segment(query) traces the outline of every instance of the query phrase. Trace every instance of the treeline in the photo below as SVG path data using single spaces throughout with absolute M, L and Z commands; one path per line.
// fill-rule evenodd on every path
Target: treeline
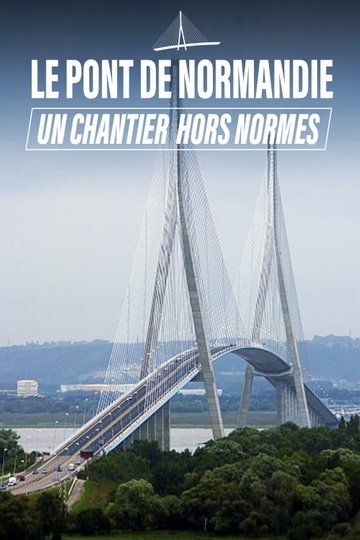
M 55 396 L 20 398 L 22 397 L 12 396 L 0 395 L 0 413 L 32 414 L 37 413 L 59 414 L 58 420 L 64 420 L 64 413 L 74 414 L 75 410 L 80 414 L 86 413 L 87 420 L 96 410 L 99 397 L 99 393 L 77 392 L 69 392 L 71 393 L 62 394 Z M 205 396 L 187 395 L 178 395 L 171 401 L 171 411 L 175 413 L 202 413 L 208 410 L 207 400 Z M 252 397 L 250 405 L 250 410 L 263 411 L 276 411 L 276 400 L 274 392 L 267 392 L 261 391 Z M 222 412 L 237 411 L 239 407 L 239 396 L 223 394 L 220 399 Z
M 68 515 L 57 493 L 54 499 L 51 492 L 27 498 L 0 492 L 0 540 L 7 538 L 29 540 L 50 535 L 55 540 L 65 531 L 71 534 L 96 535 L 116 529 L 136 531 L 168 529 L 194 530 L 253 537 L 267 537 L 273 535 L 291 540 L 308 540 L 312 538 L 334 540 L 360 538 L 360 433 L 359 417 L 353 416 L 347 423 L 342 419 L 337 430 L 330 430 L 323 426 L 303 430 L 290 423 L 263 431 L 247 428 L 234 430 L 228 437 L 207 443 L 193 452 L 161 452 L 155 442 L 136 441 L 130 451 L 114 452 L 95 461 L 83 474 L 87 481 L 82 499 Z
M 171 401 L 171 412 L 176 413 L 200 413 L 208 411 L 208 404 L 206 396 L 186 395 L 177 394 Z M 266 391 L 262 390 L 252 395 L 250 402 L 250 411 L 276 411 L 276 395 L 274 390 Z M 221 410 L 224 412 L 237 412 L 239 408 L 239 395 L 230 395 L 224 392 L 220 399 Z
M 18 495 L 16 496 L 6 492 L 0 492 L 0 540 L 44 540 L 50 536 L 54 540 L 61 540 L 61 535 L 66 529 L 68 525 L 68 518 L 66 504 L 61 500 L 57 491 L 47 491 L 35 496 Z
M 46 413 L 53 414 L 60 413 L 75 413 L 75 409 L 79 413 L 86 413 L 87 417 L 91 416 L 96 409 L 97 404 L 99 397 L 99 393 L 73 392 L 55 397 L 29 397 L 25 398 L 14 396 L 0 396 L 0 412 L 9 413 L 19 413 L 23 414 Z
M 168 529 L 208 530 L 220 534 L 234 534 L 254 536 L 281 535 L 292 540 L 303 540 L 326 537 L 334 540 L 345 537 L 360 538 L 360 445 L 359 419 L 356 415 L 347 423 L 342 419 L 338 429 L 331 431 L 323 426 L 310 429 L 301 429 L 290 423 L 270 430 L 237 429 L 226 438 L 209 442 L 194 452 L 161 452 L 154 442 L 136 441 L 130 451 L 114 453 L 95 462 L 86 473 L 94 484 L 119 485 L 102 501 L 97 501 L 96 509 L 89 507 L 78 512 L 74 517 L 78 532 L 86 534 L 112 528 L 127 530 Z
M 23 378 L 36 379 L 39 383 L 41 392 L 58 390 L 60 384 L 73 384 L 83 382 L 102 382 L 111 353 L 112 343 L 96 340 L 94 342 L 73 344 L 66 346 L 53 344 L 49 346 L 20 346 L 0 348 L 0 388 L 15 388 L 17 380 Z M 352 382 L 360 379 L 360 337 L 355 340 L 349 337 L 342 337 L 330 336 L 323 338 L 317 337 L 305 344 L 308 354 L 313 377 L 323 380 L 325 373 L 330 381 L 335 378 Z M 225 393 L 239 395 L 242 385 L 242 373 L 246 364 L 233 355 L 228 355 L 214 364 L 218 389 L 222 388 Z M 139 357 L 142 356 L 141 344 L 133 344 L 131 353 Z

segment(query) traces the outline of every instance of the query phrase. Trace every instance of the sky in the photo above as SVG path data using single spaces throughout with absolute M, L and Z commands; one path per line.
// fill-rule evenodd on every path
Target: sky
M 25 152 L 25 142 L 31 106 L 41 106 L 30 97 L 30 61 L 35 58 L 41 62 L 48 58 L 85 60 L 89 58 L 159 59 L 167 55 L 152 51 L 152 46 L 181 10 L 209 40 L 221 41 L 221 45 L 181 53 L 183 58 L 268 59 L 334 59 L 333 100 L 292 100 L 289 106 L 333 106 L 332 122 L 326 152 L 284 152 L 279 154 L 278 168 L 289 239 L 305 335 L 310 338 L 315 334 L 349 334 L 360 337 L 360 211 L 360 149 L 360 68 L 359 5 L 357 1 L 309 0 L 196 2 L 121 2 L 113 0 L 102 1 L 4 0 L 0 8 L 0 262 L 1 301 L 0 318 L 0 346 L 31 341 L 113 339 L 137 241 L 155 162 L 155 153 L 108 152 Z M 261 152 L 199 152 L 199 159 L 210 204 L 230 276 L 235 276 L 259 190 L 266 171 L 266 155 Z M 90 106 L 78 94 L 70 106 Z M 68 104 L 49 100 L 43 106 L 59 106 Z M 124 105 L 121 100 L 102 104 L 106 106 Z M 279 100 L 271 100 L 265 106 L 280 106 Z M 228 106 L 239 106 L 235 99 Z M 135 95 L 131 104 L 139 104 Z

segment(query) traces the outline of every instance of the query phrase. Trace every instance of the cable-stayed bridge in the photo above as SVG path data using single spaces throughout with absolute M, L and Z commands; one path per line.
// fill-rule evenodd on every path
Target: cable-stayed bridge
M 160 51 L 172 49 L 179 51 L 180 48 L 187 50 L 188 47 L 219 45 L 221 42 L 209 42 L 203 35 L 180 10 L 179 14 L 154 45 L 153 48 L 156 51 Z
M 196 155 L 193 149 L 176 143 L 177 127 L 182 105 L 178 98 L 176 60 L 172 66 L 172 99 L 170 105 L 170 134 L 168 150 L 159 154 L 117 332 L 96 415 L 56 449 L 46 464 L 47 476 L 34 477 L 29 470 L 27 484 L 29 489 L 42 489 L 54 483 L 54 473 L 59 465 L 56 482 L 68 476 L 67 467 L 71 462 L 81 464 L 80 451 L 89 449 L 95 457 L 121 446 L 125 448 L 136 439 L 157 440 L 162 449 L 169 449 L 170 425 L 169 402 L 174 395 L 192 380 L 201 380 L 204 385 L 209 408 L 210 422 L 214 438 L 223 437 L 224 429 L 213 367 L 214 362 L 231 353 L 248 362 L 239 411 L 239 426 L 246 426 L 253 376 L 263 376 L 276 388 L 278 424 L 291 420 L 304 428 L 319 424 L 337 426 L 336 418 L 316 393 L 305 375 L 302 326 L 293 275 L 277 174 L 276 151 L 270 140 L 267 155 L 267 174 L 262 187 L 235 285 L 230 282 L 213 222 Z M 134 384 L 133 388 L 123 396 L 120 392 L 124 384 Z

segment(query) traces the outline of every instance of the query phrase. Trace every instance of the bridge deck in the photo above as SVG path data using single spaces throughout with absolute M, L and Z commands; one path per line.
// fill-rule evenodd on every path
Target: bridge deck
M 69 478 L 85 464 L 85 460 L 80 458 L 80 450 L 91 450 L 95 458 L 104 453 L 108 453 L 119 445 L 151 416 L 173 397 L 176 393 L 197 376 L 200 371 L 200 366 L 197 349 L 191 349 L 169 360 L 156 369 L 152 374 L 142 380 L 126 394 L 122 396 L 85 424 L 56 449 L 55 453 L 48 460 L 44 462 L 37 475 L 32 474 L 33 467 L 26 472 L 26 482 L 11 488 L 13 492 L 35 491 L 49 487 Z M 210 350 L 214 361 L 231 352 L 246 360 L 258 371 L 264 374 L 273 384 L 279 376 L 289 384 L 294 385 L 293 378 L 287 363 L 283 360 L 267 350 L 248 346 L 231 345 L 214 347 Z M 333 426 L 337 425 L 337 419 L 315 395 L 307 385 L 305 385 L 308 403 L 322 419 L 325 425 Z M 71 462 L 75 465 L 75 471 L 69 472 L 68 467 Z M 46 468 L 46 475 L 41 472 L 42 468 Z M 61 465 L 62 471 L 55 470 Z

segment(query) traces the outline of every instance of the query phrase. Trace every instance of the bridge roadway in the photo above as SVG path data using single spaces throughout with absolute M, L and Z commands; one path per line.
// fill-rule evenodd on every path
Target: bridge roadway
M 89 421 L 60 445 L 48 459 L 38 464 L 38 474 L 33 474 L 34 465 L 25 472 L 26 481 L 10 488 L 13 493 L 21 493 L 42 490 L 68 479 L 87 464 L 80 456 L 80 450 L 91 450 L 95 458 L 114 449 L 176 394 L 181 389 L 201 372 L 197 349 L 189 349 L 164 363 L 147 377 L 143 379 L 126 394 L 117 399 L 99 414 Z M 254 367 L 255 372 L 266 377 L 275 386 L 279 380 L 294 387 L 291 367 L 279 357 L 264 348 L 251 346 L 248 344 L 211 347 L 213 361 L 231 352 L 246 360 Z M 313 409 L 324 424 L 331 426 L 337 426 L 337 419 L 305 384 L 308 407 Z M 75 471 L 69 472 L 68 467 L 71 462 L 75 465 Z M 57 471 L 58 465 L 63 470 Z

